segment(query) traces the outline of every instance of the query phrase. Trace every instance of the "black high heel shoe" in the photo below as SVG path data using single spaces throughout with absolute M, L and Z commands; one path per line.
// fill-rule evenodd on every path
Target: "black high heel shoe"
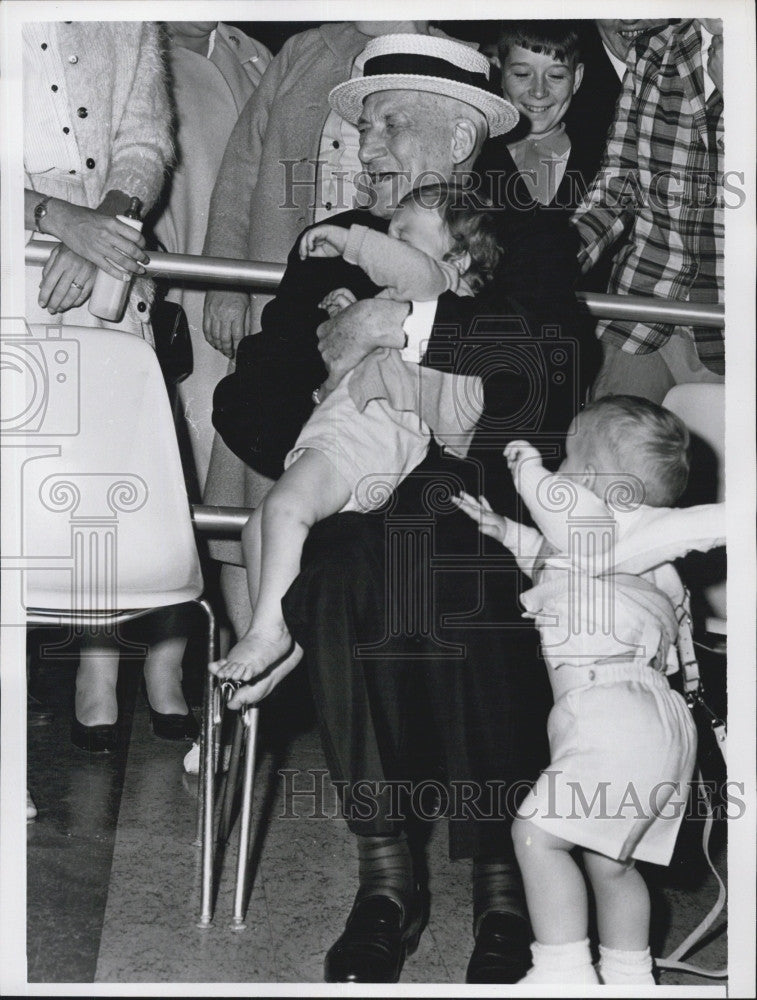
M 82 750 L 91 754 L 110 754 L 115 753 L 117 746 L 117 724 L 106 724 L 91 726 L 86 726 L 82 724 L 74 717 L 71 724 L 70 738 L 73 745 Z
M 181 741 L 185 740 L 194 741 L 199 735 L 199 724 L 190 710 L 184 715 L 159 713 L 150 706 L 148 701 L 152 730 L 154 735 L 159 738 L 171 741 Z
M 199 725 L 190 709 L 186 714 L 168 713 L 160 713 L 152 708 L 147 693 L 146 683 L 143 676 L 141 683 L 141 690 L 149 709 L 152 732 L 158 738 L 171 741 L 195 740 L 199 735 L 200 729 Z

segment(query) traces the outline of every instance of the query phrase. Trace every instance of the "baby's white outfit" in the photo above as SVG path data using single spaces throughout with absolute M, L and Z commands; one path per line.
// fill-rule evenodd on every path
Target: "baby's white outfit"
M 516 485 L 540 531 L 517 524 L 506 543 L 536 585 L 520 597 L 538 627 L 555 699 L 547 726 L 552 760 L 521 805 L 518 814 L 559 838 L 618 860 L 636 859 L 665 865 L 670 861 L 686 803 L 696 754 L 696 730 L 683 697 L 670 688 L 666 675 L 679 669 L 675 643 L 685 590 L 670 560 L 694 549 L 703 551 L 725 543 L 725 512 L 723 503 L 685 509 L 655 508 L 638 503 L 612 502 L 610 489 L 603 499 L 565 476 L 548 474 L 538 460 L 526 460 L 519 466 Z
M 324 454 L 340 477 L 350 486 L 351 496 L 342 510 L 367 512 L 383 505 L 400 482 L 426 457 L 433 432 L 444 443 L 458 444 L 470 441 L 479 411 L 470 405 L 471 392 L 465 392 L 464 425 L 454 404 L 462 379 L 400 360 L 399 350 L 376 350 L 344 376 L 333 392 L 314 410 L 284 462 L 287 469 L 308 447 Z M 359 225 L 350 227 L 344 259 L 362 268 L 376 284 L 384 287 L 379 296 L 401 301 L 431 301 L 448 290 L 460 295 L 473 295 L 456 262 L 438 261 L 409 244 Z

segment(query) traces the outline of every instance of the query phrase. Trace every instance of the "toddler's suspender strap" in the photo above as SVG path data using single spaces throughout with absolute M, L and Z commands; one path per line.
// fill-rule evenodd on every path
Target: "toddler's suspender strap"
M 667 958 L 655 960 L 659 969 L 674 969 L 709 978 L 721 979 L 728 977 L 728 968 L 711 970 L 685 962 L 681 960 L 704 936 L 723 910 L 726 902 L 726 888 L 712 861 L 709 851 L 709 842 L 714 819 L 710 792 L 704 781 L 701 770 L 696 769 L 697 792 L 705 803 L 706 813 L 702 842 L 705 858 L 718 884 L 718 896 L 716 902 L 701 922 Z M 683 601 L 676 609 L 679 628 L 677 645 L 684 692 L 689 707 L 693 710 L 697 703 L 710 715 L 710 724 L 725 761 L 726 741 L 725 723 L 715 716 L 703 700 L 703 689 L 693 640 L 689 592 L 685 588 Z

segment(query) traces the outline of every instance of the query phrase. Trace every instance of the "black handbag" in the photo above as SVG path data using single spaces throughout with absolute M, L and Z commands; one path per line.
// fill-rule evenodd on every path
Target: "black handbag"
M 193 370 L 193 355 L 190 331 L 186 314 L 182 306 L 176 303 L 160 299 L 153 304 L 151 318 L 156 354 L 167 384 L 177 384 L 190 375 Z

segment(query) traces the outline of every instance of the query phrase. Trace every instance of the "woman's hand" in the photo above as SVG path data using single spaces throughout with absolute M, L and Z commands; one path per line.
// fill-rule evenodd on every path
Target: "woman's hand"
M 45 308 L 53 315 L 82 305 L 90 296 L 97 271 L 96 266 L 62 244 L 54 248 L 43 269 L 38 298 L 39 307 Z
M 302 260 L 311 257 L 334 257 L 343 255 L 347 242 L 348 230 L 342 227 L 329 224 L 316 225 L 305 233 L 300 242 L 299 255 Z
M 141 233 L 113 216 L 86 207 L 73 205 L 61 199 L 53 198 L 48 202 L 48 209 L 43 221 L 43 232 L 56 237 L 75 254 L 115 277 L 122 278 L 146 273 L 142 265 L 150 261 L 148 255 L 144 252 L 145 240 Z

